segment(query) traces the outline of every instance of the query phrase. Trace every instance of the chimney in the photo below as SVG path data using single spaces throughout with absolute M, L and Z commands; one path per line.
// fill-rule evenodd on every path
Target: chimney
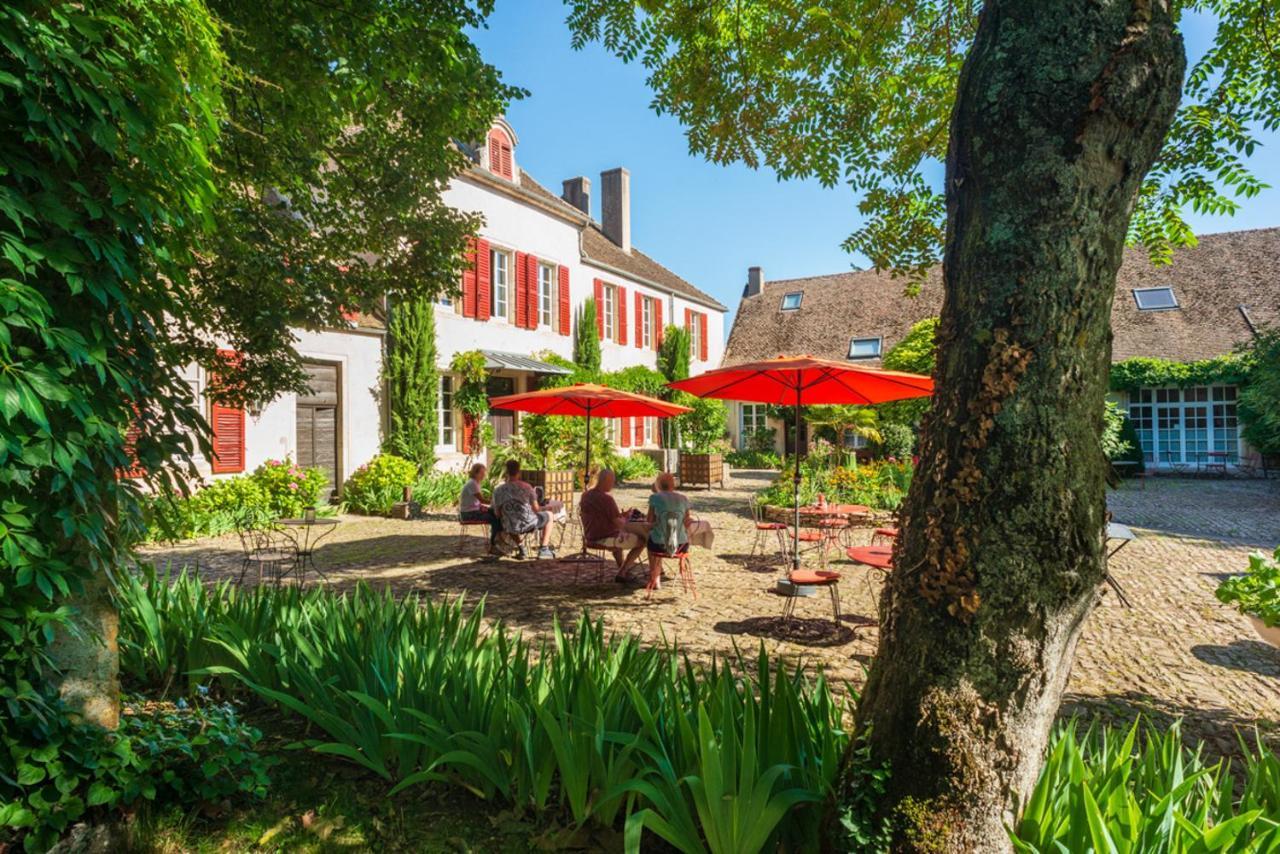
M 590 181 L 585 177 L 579 176 L 563 181 L 562 185 L 563 189 L 562 198 L 567 202 L 588 216 L 590 216 Z
M 630 174 L 625 168 L 619 167 L 601 173 L 602 213 L 602 228 L 605 235 L 625 252 L 629 254 L 631 250 L 630 206 Z
M 762 291 L 764 283 L 764 276 L 762 268 L 758 266 L 753 266 L 748 268 L 748 281 L 744 293 L 744 297 L 758 296 Z

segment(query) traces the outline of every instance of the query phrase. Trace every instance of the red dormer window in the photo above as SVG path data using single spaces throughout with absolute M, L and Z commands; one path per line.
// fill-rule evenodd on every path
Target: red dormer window
M 495 128 L 490 131 L 488 142 L 489 146 L 489 161 L 490 169 L 493 173 L 509 180 L 514 180 L 512 152 L 512 143 L 507 134 L 501 128 Z

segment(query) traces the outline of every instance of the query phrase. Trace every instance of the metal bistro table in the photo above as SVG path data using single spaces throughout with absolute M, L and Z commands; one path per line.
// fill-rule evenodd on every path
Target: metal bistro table
M 320 542 L 335 530 L 341 520 L 331 518 L 288 518 L 277 520 L 284 529 L 283 533 L 293 542 L 295 553 L 295 565 L 300 583 L 305 581 L 305 575 L 308 565 L 321 578 L 328 582 L 328 578 L 318 567 L 314 560 L 314 552 Z
M 1120 523 L 1108 522 L 1106 533 L 1106 542 L 1108 562 L 1122 549 L 1136 538 L 1136 534 L 1127 526 Z M 1120 602 L 1126 607 L 1132 607 L 1119 584 L 1112 576 L 1108 570 L 1104 578 L 1107 583 L 1115 591 Z M 1117 544 L 1112 545 L 1113 541 Z

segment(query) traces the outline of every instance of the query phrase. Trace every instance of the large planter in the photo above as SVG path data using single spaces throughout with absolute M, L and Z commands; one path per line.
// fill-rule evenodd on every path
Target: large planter
M 1273 646 L 1280 647 L 1280 626 L 1267 626 L 1265 622 L 1260 618 L 1256 616 L 1246 614 L 1260 638 Z
M 679 480 L 682 487 L 694 485 L 704 485 L 709 489 L 717 485 L 723 487 L 724 483 L 724 463 L 722 454 L 702 454 L 681 452 L 679 458 Z
M 521 472 L 521 478 L 536 488 L 541 488 L 544 500 L 561 500 L 567 508 L 572 505 L 575 492 L 575 473 L 571 470 L 527 470 Z

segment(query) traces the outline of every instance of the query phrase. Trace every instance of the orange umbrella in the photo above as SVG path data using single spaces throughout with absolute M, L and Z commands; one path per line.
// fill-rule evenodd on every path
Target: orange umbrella
M 801 406 L 835 404 L 865 405 L 928 396 L 933 392 L 933 380 L 927 376 L 879 369 L 846 362 L 803 356 L 785 356 L 712 370 L 691 378 L 670 383 L 670 387 L 702 397 L 795 406 L 795 433 L 798 447 Z M 793 569 L 799 570 L 798 539 L 800 525 L 799 498 L 801 477 L 798 461 L 794 473 Z
M 593 416 L 603 418 L 626 417 L 669 417 L 691 412 L 690 408 L 642 395 L 623 391 L 596 384 L 583 383 L 564 387 L 543 389 L 536 391 L 491 398 L 489 402 L 493 408 L 514 410 L 542 415 L 584 416 L 587 420 L 585 485 L 589 477 L 591 448 L 590 420 Z

